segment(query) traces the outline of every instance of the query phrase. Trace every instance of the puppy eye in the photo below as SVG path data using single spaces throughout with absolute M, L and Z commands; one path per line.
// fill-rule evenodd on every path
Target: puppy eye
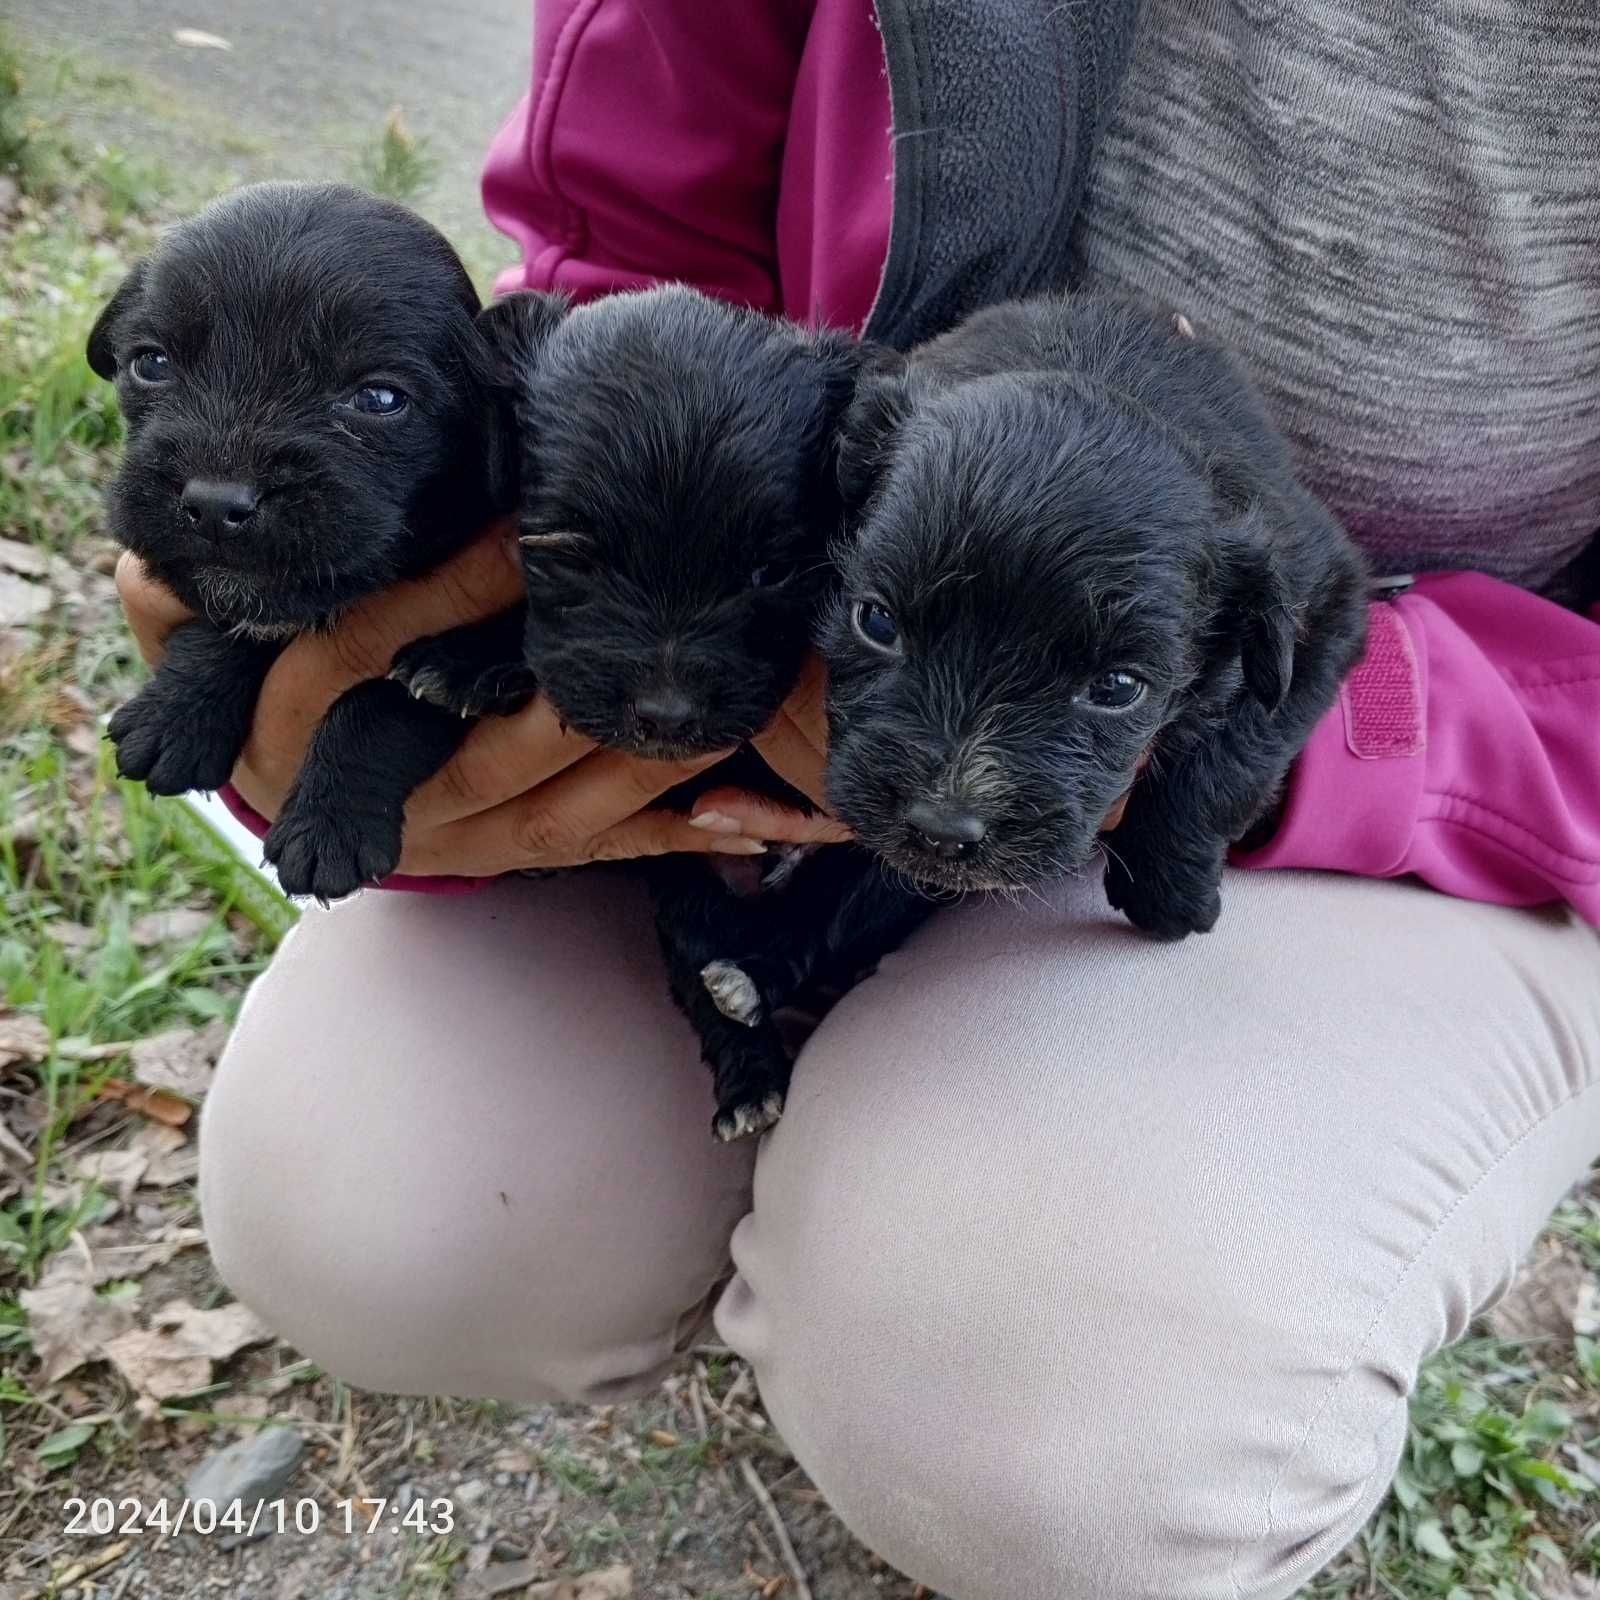
M 758 567 L 750 574 L 750 585 L 751 589 L 774 588 L 783 585 L 796 575 L 798 569 L 793 562 L 774 561 Z
M 129 363 L 129 372 L 140 383 L 154 385 L 168 381 L 172 375 L 172 363 L 166 353 L 156 348 L 147 348 L 136 352 Z
M 348 402 L 351 408 L 359 413 L 376 416 L 393 416 L 403 411 L 410 405 L 409 397 L 401 390 L 385 384 L 368 384 L 358 388 Z
M 1074 697 L 1076 701 L 1099 710 L 1118 711 L 1127 710 L 1142 701 L 1148 690 L 1148 683 L 1133 674 L 1122 670 L 1111 670 L 1098 675 L 1083 686 Z
M 899 625 L 890 611 L 878 601 L 859 601 L 853 611 L 853 623 L 858 634 L 868 645 L 881 652 L 898 653 L 901 647 Z

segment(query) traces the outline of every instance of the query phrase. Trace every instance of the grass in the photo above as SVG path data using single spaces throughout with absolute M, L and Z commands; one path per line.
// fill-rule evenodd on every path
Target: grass
M 439 165 L 431 154 L 427 141 L 409 133 L 400 108 L 395 106 L 391 111 L 383 129 L 373 146 L 361 156 L 356 169 L 357 182 L 372 192 L 404 204 L 415 205 L 435 183 Z

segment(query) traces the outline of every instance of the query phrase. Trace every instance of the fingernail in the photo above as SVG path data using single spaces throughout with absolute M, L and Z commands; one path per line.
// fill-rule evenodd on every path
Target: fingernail
M 689 818 L 691 827 L 719 834 L 738 834 L 741 830 L 741 825 L 735 818 L 714 810 L 706 810 Z
M 761 855 L 767 853 L 767 845 L 761 840 L 739 837 L 714 840 L 709 847 L 713 852 L 740 855 Z

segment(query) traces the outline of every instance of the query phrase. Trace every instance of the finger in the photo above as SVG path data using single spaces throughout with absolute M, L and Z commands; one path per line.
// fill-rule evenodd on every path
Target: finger
M 785 709 L 771 725 L 752 740 L 752 744 L 768 767 L 819 807 L 825 806 L 826 750 L 818 747 L 801 727 L 790 718 Z
M 820 655 L 813 651 L 805 658 L 799 679 L 785 701 L 783 709 L 788 719 L 813 748 L 825 756 L 828 744 L 828 728 L 826 704 L 827 677 L 825 665 Z
M 415 792 L 407 806 L 408 825 L 442 825 L 489 809 L 541 785 L 596 749 L 593 741 L 564 727 L 553 707 L 542 697 L 512 716 L 486 718 L 478 723 L 449 764 Z
M 751 839 L 721 837 L 698 830 L 681 814 L 658 810 L 641 812 L 564 852 L 548 852 L 534 863 L 524 855 L 505 856 L 502 835 L 482 836 L 481 818 L 470 818 L 446 830 L 438 830 L 414 844 L 408 840 L 398 871 L 421 876 L 439 875 L 491 876 L 530 867 L 569 868 L 600 862 L 670 854 L 762 856 L 767 852 L 764 844 Z
M 691 809 L 691 825 L 721 836 L 741 835 L 769 841 L 800 843 L 843 843 L 855 837 L 846 825 L 822 811 L 808 814 L 766 796 L 734 788 L 714 789 L 699 797 Z
M 115 585 L 128 622 L 142 657 L 152 667 L 158 665 L 163 655 L 166 638 L 178 626 L 195 615 L 168 589 L 151 575 L 140 558 L 131 551 L 124 551 L 118 559 L 115 570 Z
M 354 606 L 331 631 L 302 634 L 287 647 L 266 678 L 245 759 L 263 781 L 285 788 L 296 770 L 314 728 L 336 698 L 355 683 L 386 674 L 396 651 L 411 640 L 485 618 L 520 601 L 524 591 L 508 524 L 502 522 L 434 572 L 396 585 Z
M 451 867 L 434 869 L 478 874 L 537 867 L 569 865 L 591 859 L 596 841 L 672 788 L 727 755 L 724 751 L 686 762 L 649 762 L 617 751 L 601 749 L 590 754 L 546 782 L 495 807 L 429 832 L 426 850 L 451 860 Z M 749 841 L 722 839 L 723 848 Z M 704 830 L 689 830 L 692 836 L 705 837 Z

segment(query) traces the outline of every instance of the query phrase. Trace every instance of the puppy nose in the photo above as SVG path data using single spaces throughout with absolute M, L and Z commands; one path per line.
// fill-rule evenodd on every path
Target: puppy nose
M 254 515 L 260 500 L 259 490 L 245 484 L 202 479 L 190 479 L 180 494 L 180 502 L 187 517 L 200 530 L 212 537 L 241 528 Z
M 635 700 L 634 708 L 637 719 L 643 729 L 659 735 L 668 735 L 680 732 L 694 719 L 697 709 L 695 702 L 674 686 L 662 686 L 639 693 Z
M 986 825 L 979 817 L 954 805 L 922 800 L 905 807 L 904 819 L 914 831 L 920 846 L 941 858 L 952 859 L 961 857 L 983 840 L 987 831 Z

